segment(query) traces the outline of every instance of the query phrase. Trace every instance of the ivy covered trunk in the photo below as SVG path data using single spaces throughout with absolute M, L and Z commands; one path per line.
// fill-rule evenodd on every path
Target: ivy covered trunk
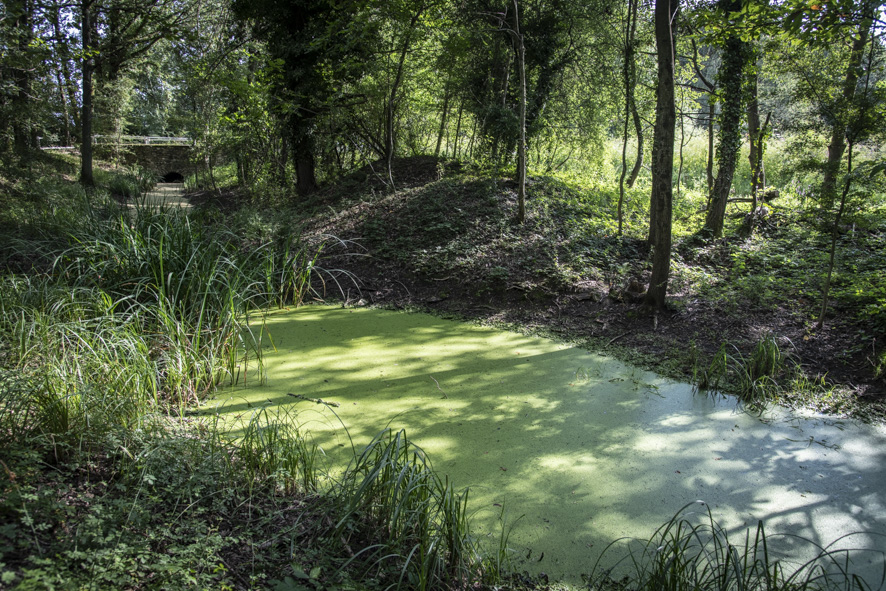
M 727 202 L 731 188 L 742 139 L 743 98 L 744 72 L 750 52 L 748 43 L 735 36 L 730 36 L 726 41 L 723 53 L 723 63 L 718 73 L 718 85 L 722 90 L 722 100 L 719 139 L 716 154 L 719 167 L 711 194 L 710 204 L 702 232 L 717 237 L 722 236 Z M 726 13 L 740 10 L 741 3 L 733 0 L 722 4 Z

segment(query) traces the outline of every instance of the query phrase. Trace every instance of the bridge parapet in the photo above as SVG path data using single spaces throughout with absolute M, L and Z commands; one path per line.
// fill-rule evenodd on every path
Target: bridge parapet
M 194 141 L 187 137 L 155 136 L 136 136 L 122 135 L 118 136 L 96 135 L 94 138 L 94 144 L 99 145 L 183 145 L 192 146 Z

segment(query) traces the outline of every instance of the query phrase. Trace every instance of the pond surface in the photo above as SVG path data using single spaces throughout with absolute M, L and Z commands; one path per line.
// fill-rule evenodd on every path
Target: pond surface
M 409 438 L 426 450 L 439 474 L 448 476 L 458 488 L 469 487 L 473 529 L 496 548 L 502 505 L 513 527 L 508 544 L 517 551 L 517 568 L 577 583 L 610 541 L 624 537 L 648 537 L 687 503 L 705 500 L 719 524 L 730 530 L 732 542 L 744 541 L 744 530 L 765 519 L 767 533 L 793 533 L 824 547 L 847 533 L 866 532 L 839 542 L 839 547 L 886 548 L 886 433 L 881 429 L 823 417 L 804 417 L 778 410 L 759 418 L 743 413 L 732 400 L 693 394 L 691 387 L 563 343 L 421 315 L 376 310 L 310 307 L 270 314 L 266 322 L 274 344 L 264 349 L 268 384 L 220 392 L 215 403 L 227 417 L 248 414 L 253 407 L 269 404 L 297 411 L 300 424 L 341 468 L 352 455 L 351 445 L 364 446 L 383 428 L 406 429 Z M 772 538 L 771 545 L 800 561 L 817 553 L 809 545 L 789 536 Z M 869 551 L 858 555 L 856 567 L 872 580 L 883 558 Z M 289 396 L 288 392 L 341 404 L 333 409 Z

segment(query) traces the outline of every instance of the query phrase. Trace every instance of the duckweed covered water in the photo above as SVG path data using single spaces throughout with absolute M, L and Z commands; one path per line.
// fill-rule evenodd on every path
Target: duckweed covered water
M 300 424 L 326 452 L 333 470 L 343 468 L 354 452 L 385 427 L 406 429 L 410 439 L 428 452 L 436 470 L 460 487 L 469 487 L 473 530 L 497 548 L 502 513 L 511 529 L 509 542 L 517 568 L 577 582 L 610 542 L 623 537 L 646 537 L 688 503 L 704 499 L 721 525 L 739 533 L 765 519 L 767 533 L 793 533 L 824 547 L 844 535 L 861 531 L 837 545 L 871 549 L 886 549 L 886 477 L 883 469 L 886 434 L 881 429 L 820 417 L 803 417 L 777 410 L 757 419 L 736 409 L 734 401 L 693 394 L 691 387 L 563 343 L 416 314 L 313 306 L 269 315 L 264 350 L 268 384 L 221 392 L 215 403 L 225 417 L 243 417 L 262 404 L 296 410 Z M 774 537 L 769 544 L 799 561 L 813 557 L 815 549 L 793 536 Z M 882 567 L 882 556 L 864 551 L 854 565 L 872 579 Z M 327 400 L 330 408 L 303 398 Z

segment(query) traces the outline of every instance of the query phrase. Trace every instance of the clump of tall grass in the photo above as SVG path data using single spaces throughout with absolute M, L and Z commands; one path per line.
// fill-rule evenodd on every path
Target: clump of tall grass
M 693 370 L 693 381 L 697 390 L 716 392 L 726 390 L 734 392 L 743 402 L 753 405 L 763 404 L 775 397 L 782 389 L 777 378 L 786 371 L 786 365 L 789 358 L 782 351 L 773 335 L 767 333 L 754 347 L 746 358 L 737 347 L 723 343 L 705 367 L 696 360 Z
M 457 493 L 448 481 L 437 476 L 422 450 L 409 442 L 404 431 L 384 430 L 356 458 L 345 474 L 334 495 L 339 499 L 341 516 L 333 530 L 333 537 L 347 542 L 352 539 L 363 547 L 353 558 L 382 570 L 395 563 L 401 572 L 394 587 L 423 590 L 452 587 L 459 583 L 467 583 L 475 565 L 479 564 L 478 553 L 468 534 L 467 493 Z M 367 546 L 362 543 L 365 539 L 375 540 Z
M 280 410 L 272 416 L 268 413 L 267 408 L 262 407 L 253 414 L 245 427 L 241 436 L 235 439 L 235 443 L 237 451 L 235 468 L 241 473 L 241 477 L 250 484 L 271 481 L 286 494 L 297 492 L 316 492 L 321 478 L 320 462 L 320 450 L 305 438 L 298 429 L 296 418 L 284 410 Z
M 269 305 L 299 305 L 312 290 L 312 279 L 323 271 L 317 264 L 320 247 L 306 247 L 297 237 L 288 237 L 284 244 L 269 243 L 246 247 L 236 236 L 217 226 L 203 225 L 176 209 L 160 211 L 138 207 L 133 213 L 83 210 L 83 219 L 69 229 L 63 248 L 48 243 L 38 247 L 52 262 L 44 274 L 0 276 L 0 335 L 8 349 L 2 364 L 7 367 L 41 366 L 48 390 L 65 399 L 86 386 L 119 394 L 155 408 L 185 408 L 223 381 L 237 382 L 249 362 L 261 370 L 262 309 Z
M 763 523 L 759 522 L 755 530 L 746 530 L 743 542 L 732 542 L 725 529 L 715 521 L 709 507 L 701 501 L 684 506 L 669 522 L 660 527 L 648 541 L 628 540 L 626 554 L 604 569 L 601 565 L 613 559 L 612 554 L 623 540 L 611 543 L 597 560 L 588 581 L 590 589 L 598 590 L 614 588 L 611 576 L 623 577 L 617 587 L 641 591 L 804 591 L 840 589 L 865 591 L 882 587 L 886 579 L 886 570 L 878 582 L 866 581 L 852 572 L 850 557 L 858 555 L 856 550 L 837 548 L 836 544 L 847 541 L 845 536 L 824 549 L 810 540 L 807 544 L 816 551 L 813 558 L 798 565 L 787 563 L 776 557 L 771 536 L 767 535 Z M 686 509 L 698 505 L 704 506 L 704 512 L 697 514 Z M 791 543 L 796 545 L 797 539 L 792 537 Z

